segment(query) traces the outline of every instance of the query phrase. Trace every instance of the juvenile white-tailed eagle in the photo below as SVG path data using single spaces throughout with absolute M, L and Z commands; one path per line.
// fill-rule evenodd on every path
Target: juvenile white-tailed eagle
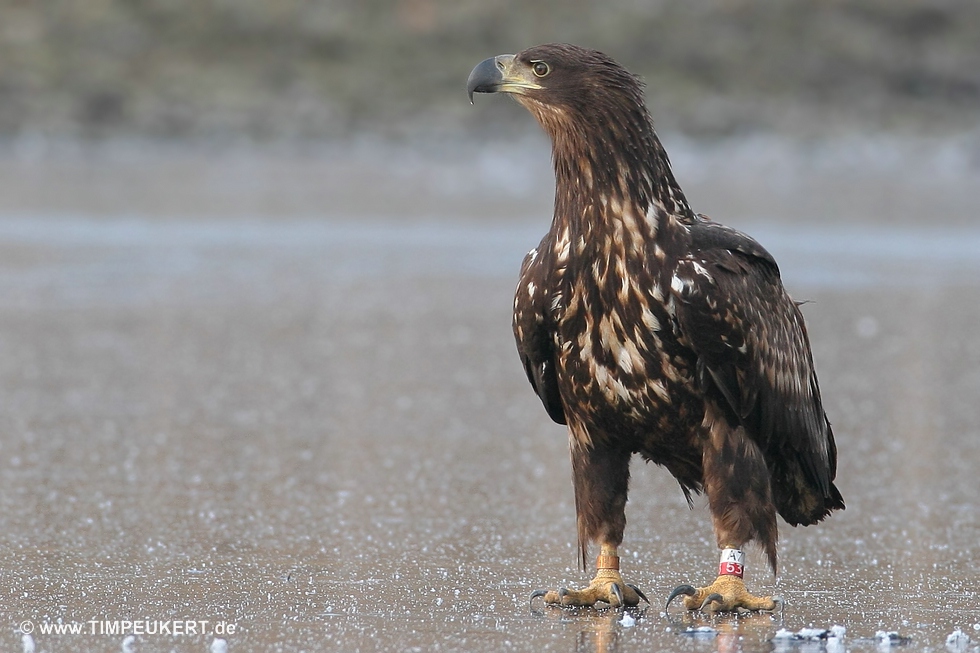
M 630 459 L 635 453 L 670 470 L 690 500 L 691 493 L 706 493 L 722 558 L 718 578 L 708 587 L 679 586 L 667 601 L 684 594 L 687 608 L 774 610 L 775 600 L 749 595 L 742 581 L 742 546 L 757 541 L 776 570 L 777 513 L 793 526 L 814 524 L 845 504 L 835 484 L 836 450 L 832 429 L 823 409 L 803 317 L 783 287 L 774 258 L 751 237 L 694 213 L 676 180 L 645 105 L 641 81 L 603 53 L 571 45 L 549 44 L 484 60 L 469 74 L 468 93 L 508 92 L 534 116 L 551 138 L 556 182 L 554 218 L 550 230 L 524 260 L 516 293 L 513 325 L 520 356 L 532 386 L 552 419 L 568 427 L 582 566 L 591 541 L 600 545 L 596 576 L 585 590 L 534 591 L 550 605 L 635 605 L 645 596 L 620 576 L 618 550 L 624 535 Z

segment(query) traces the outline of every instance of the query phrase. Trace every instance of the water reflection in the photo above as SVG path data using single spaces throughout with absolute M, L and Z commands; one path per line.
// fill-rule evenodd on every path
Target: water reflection
M 615 611 L 607 611 L 612 614 L 597 615 L 576 625 L 577 630 L 575 653 L 615 653 L 618 649 L 620 631 L 619 616 Z
M 627 610 L 583 608 L 565 609 L 549 606 L 531 610 L 536 618 L 558 624 L 575 633 L 572 649 L 575 653 L 614 653 L 637 650 L 638 645 L 647 640 L 652 630 L 665 639 L 658 640 L 670 650 L 715 651 L 719 653 L 737 653 L 767 649 L 774 632 L 781 626 L 779 615 L 745 613 L 739 614 L 708 615 L 683 611 L 665 615 L 654 607 L 632 608 Z M 790 646 L 800 651 L 801 642 L 796 642 Z M 816 644 L 818 651 L 823 644 Z
M 626 628 L 634 627 L 644 619 L 647 609 L 630 609 L 623 611 L 612 609 L 578 608 L 566 609 L 550 606 L 532 610 L 534 614 L 540 618 L 558 622 L 574 631 L 574 653 L 615 653 L 620 650 L 620 637 Z M 633 621 L 630 626 L 623 626 L 623 614 L 630 616 Z

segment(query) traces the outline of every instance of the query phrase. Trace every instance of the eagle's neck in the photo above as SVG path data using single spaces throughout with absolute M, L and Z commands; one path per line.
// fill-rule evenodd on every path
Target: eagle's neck
M 598 231 L 607 233 L 622 229 L 631 230 L 634 237 L 655 238 L 665 230 L 693 221 L 694 214 L 674 176 L 666 153 L 653 129 L 652 120 L 641 103 L 631 108 L 612 112 L 595 111 L 572 115 L 553 110 L 538 114 L 539 120 L 551 137 L 556 178 L 555 226 L 587 241 Z

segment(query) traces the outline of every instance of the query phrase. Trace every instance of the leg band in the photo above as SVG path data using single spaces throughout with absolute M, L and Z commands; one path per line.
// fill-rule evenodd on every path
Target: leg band
M 742 578 L 744 570 L 744 552 L 738 549 L 727 548 L 722 551 L 719 567 L 719 576 L 729 575 Z
M 620 569 L 619 560 L 619 556 L 611 555 L 598 555 L 596 562 L 597 569 L 603 569 L 618 570 Z

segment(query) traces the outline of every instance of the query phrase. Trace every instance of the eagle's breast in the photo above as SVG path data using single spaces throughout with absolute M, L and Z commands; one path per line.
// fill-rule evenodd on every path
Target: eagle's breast
M 658 238 L 657 222 L 614 199 L 597 203 L 603 214 L 582 222 L 589 226 L 586 233 L 576 233 L 567 227 L 558 230 L 554 242 L 555 278 L 552 308 L 558 369 L 564 401 L 584 424 L 600 425 L 604 429 L 626 433 L 646 431 L 676 419 L 683 399 L 692 394 L 692 362 L 678 346 L 668 299 L 670 280 L 668 254 Z

